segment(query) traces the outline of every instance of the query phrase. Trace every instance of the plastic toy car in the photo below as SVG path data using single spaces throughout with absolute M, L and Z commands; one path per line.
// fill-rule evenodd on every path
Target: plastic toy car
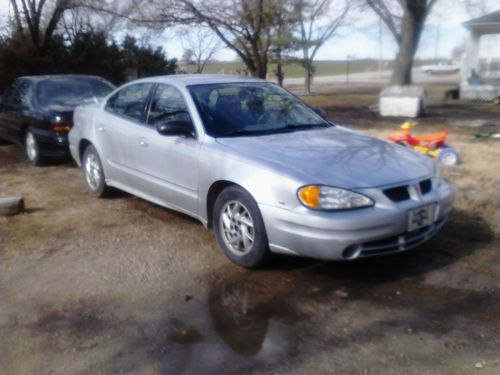
M 443 165 L 457 165 L 460 161 L 459 153 L 453 148 L 449 146 L 445 143 L 448 136 L 448 131 L 444 130 L 438 133 L 415 136 L 410 133 L 410 130 L 417 125 L 417 121 L 407 121 L 401 125 L 400 129 L 389 136 L 389 140 L 401 145 L 412 148 L 419 152 L 438 159 Z

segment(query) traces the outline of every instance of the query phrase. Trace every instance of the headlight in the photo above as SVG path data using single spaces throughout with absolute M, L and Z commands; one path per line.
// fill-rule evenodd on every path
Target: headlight
M 352 191 L 328 186 L 308 185 L 298 189 L 297 195 L 300 202 L 305 206 L 309 208 L 323 210 L 335 210 L 352 209 L 372 206 L 374 205 L 374 201 L 368 197 Z

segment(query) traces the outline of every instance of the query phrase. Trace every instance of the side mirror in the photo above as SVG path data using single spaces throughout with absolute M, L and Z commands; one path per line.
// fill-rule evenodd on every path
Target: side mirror
M 327 114 L 326 110 L 325 110 L 322 108 L 313 108 L 313 111 L 321 117 L 326 120 L 327 118 Z
M 179 120 L 171 120 L 166 122 L 157 124 L 156 129 L 159 134 L 166 136 L 179 136 L 194 137 L 193 125 L 191 121 Z

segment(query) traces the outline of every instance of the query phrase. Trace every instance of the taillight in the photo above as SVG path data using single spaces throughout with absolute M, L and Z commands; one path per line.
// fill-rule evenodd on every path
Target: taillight
M 69 132 L 71 128 L 71 125 L 62 118 L 62 116 L 58 115 L 53 118 L 51 125 L 51 129 L 55 132 Z
M 66 123 L 52 123 L 51 125 L 51 129 L 55 132 L 69 132 L 71 128 L 71 125 Z

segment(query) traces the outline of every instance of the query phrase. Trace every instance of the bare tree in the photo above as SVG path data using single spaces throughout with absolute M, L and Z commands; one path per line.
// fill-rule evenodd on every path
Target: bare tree
M 186 54 L 190 56 L 190 60 L 194 61 L 196 68 L 196 73 L 202 73 L 206 65 L 213 57 L 220 48 L 221 44 L 220 40 L 211 30 L 204 27 L 198 27 L 194 29 L 183 30 L 181 33 L 182 44 Z
M 98 12 L 92 9 L 87 8 L 87 4 L 96 4 L 96 1 L 87 1 L 79 0 L 78 4 L 65 11 L 63 16 L 60 21 L 59 31 L 67 42 L 72 43 L 79 34 L 98 31 L 108 38 L 112 35 L 119 25 L 123 24 L 123 18 L 103 12 Z
M 65 11 L 74 7 L 77 5 L 76 0 L 55 0 L 47 2 L 46 0 L 9 0 L 13 11 L 13 19 L 16 31 L 25 41 L 30 43 L 38 52 L 43 54 L 47 49 L 61 19 Z
M 412 83 L 412 78 L 411 73 L 414 59 L 425 23 L 427 17 L 437 0 L 366 0 L 367 3 L 385 24 L 392 34 L 399 48 L 395 61 L 391 79 L 391 83 L 397 85 L 407 85 Z
M 279 85 L 283 87 L 284 78 L 285 74 L 284 73 L 283 66 L 287 60 L 295 60 L 295 58 L 291 58 L 288 54 L 296 50 L 298 44 L 294 35 L 294 30 L 298 23 L 298 16 L 295 11 L 294 2 L 297 0 L 279 0 L 278 5 L 276 8 L 274 17 L 275 21 L 271 51 L 271 61 L 276 63 L 276 67 L 275 74 Z
M 235 52 L 253 76 L 264 78 L 266 77 L 270 50 L 273 37 L 275 11 L 280 2 L 279 0 L 141 0 L 129 0 L 132 4 L 126 12 L 116 9 L 116 0 L 114 1 L 115 7 L 105 6 L 101 8 L 104 12 L 120 15 L 132 22 L 145 25 L 149 27 L 166 27 L 174 25 L 198 25 L 210 28 L 228 48 Z
M 299 46 L 302 51 L 302 64 L 305 70 L 305 92 L 311 93 L 311 83 L 314 73 L 314 67 L 313 63 L 317 53 L 327 40 L 332 38 L 337 30 L 345 21 L 349 10 L 353 3 L 346 0 L 295 0 L 295 11 L 299 20 L 297 33 Z
M 221 40 L 229 49 L 233 50 L 244 63 L 251 74 L 264 79 L 267 74 L 267 68 L 272 40 L 275 12 L 278 2 L 274 0 L 238 0 L 232 1 L 210 0 L 179 0 L 185 13 L 193 17 L 198 23 L 208 26 Z

